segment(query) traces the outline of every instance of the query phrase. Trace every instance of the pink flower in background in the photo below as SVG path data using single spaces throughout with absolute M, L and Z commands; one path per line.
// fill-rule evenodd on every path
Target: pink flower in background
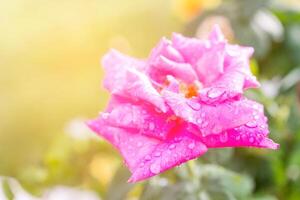
M 109 90 L 112 96 L 106 110 L 96 119 L 88 122 L 90 128 L 115 146 L 120 152 L 124 158 L 125 162 L 132 174 L 128 182 L 136 182 L 153 176 L 189 160 L 197 158 L 203 154 L 210 148 L 233 147 L 253 147 L 277 149 L 278 145 L 268 138 L 268 130 L 267 119 L 264 115 L 262 105 L 243 96 L 243 91 L 248 88 L 258 87 L 259 83 L 251 73 L 249 67 L 249 60 L 254 48 L 228 44 L 219 29 L 216 25 L 207 40 L 202 40 L 184 37 L 178 34 L 173 34 L 171 41 L 164 37 L 152 51 L 148 59 L 141 60 L 124 55 L 114 50 L 106 54 L 102 61 L 106 74 L 104 81 L 105 88 Z

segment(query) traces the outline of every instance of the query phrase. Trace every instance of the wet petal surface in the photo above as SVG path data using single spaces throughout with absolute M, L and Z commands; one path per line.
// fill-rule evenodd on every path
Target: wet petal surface
M 107 107 L 97 119 L 88 122 L 88 126 L 95 132 L 103 137 L 115 147 L 122 155 L 133 176 L 128 181 L 135 182 L 148 178 L 187 161 L 198 157 L 205 153 L 208 148 L 237 147 L 252 147 L 277 149 L 278 145 L 268 138 L 268 128 L 267 119 L 264 114 L 262 105 L 243 97 L 244 90 L 249 88 L 258 87 L 259 83 L 250 71 L 249 62 L 254 48 L 228 44 L 220 29 L 216 26 L 212 31 L 207 40 L 201 40 L 194 38 L 188 38 L 175 33 L 170 41 L 164 37 L 152 51 L 147 59 L 143 60 L 133 58 L 112 50 L 103 57 L 102 64 L 106 73 L 104 81 L 104 86 L 112 95 Z

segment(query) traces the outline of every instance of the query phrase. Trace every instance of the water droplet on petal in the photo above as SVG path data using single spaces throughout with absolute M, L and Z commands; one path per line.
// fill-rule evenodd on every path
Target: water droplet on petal
M 237 115 L 239 114 L 239 109 L 235 109 L 234 114 Z
M 258 120 L 259 119 L 259 115 L 254 115 L 254 119 Z
M 213 88 L 209 90 L 207 96 L 212 99 L 216 98 L 222 95 L 224 92 L 223 90 L 215 88 Z
M 156 157 L 157 157 L 161 156 L 161 153 L 159 152 L 157 152 L 153 155 Z
M 169 147 L 169 149 L 173 149 L 177 146 L 175 144 L 171 144 Z
M 258 109 L 258 105 L 256 104 L 255 103 L 252 107 L 257 110 Z
M 250 137 L 249 140 L 250 143 L 253 143 L 254 142 L 254 138 L 252 137 Z
M 202 112 L 200 116 L 203 118 L 205 117 L 205 113 L 203 111 L 203 114 Z
M 202 122 L 202 119 L 200 118 L 198 118 L 196 122 L 199 124 L 203 123 Z
M 155 111 L 158 113 L 162 113 L 162 111 L 160 109 L 156 108 L 155 107 Z
M 127 113 L 127 115 L 126 113 L 124 117 L 123 115 L 122 122 L 127 125 L 131 123 L 132 122 L 132 118 L 131 113 Z
M 236 138 L 235 138 L 237 141 L 240 140 L 240 136 L 238 136 L 240 135 L 236 136 Z
M 209 123 L 206 121 L 205 120 L 202 124 L 202 128 L 203 128 L 207 127 Z
M 159 164 L 155 163 L 154 163 L 150 165 L 150 171 L 154 174 L 158 174 L 159 173 L 161 169 Z
M 143 143 L 142 142 L 138 142 L 137 145 L 139 147 L 143 146 Z
M 144 130 L 148 130 L 149 126 L 148 127 L 148 123 L 144 123 L 143 128 Z
M 253 112 L 253 118 L 257 120 L 258 118 L 259 120 L 259 116 L 257 112 Z
M 220 134 L 218 133 L 222 132 L 222 127 L 219 125 L 215 125 L 212 130 L 212 133 L 216 134 Z
M 246 141 L 247 139 L 247 135 L 246 134 L 242 134 L 241 139 L 243 140 L 241 141 Z
M 209 132 L 206 130 L 202 130 L 201 134 L 203 138 L 204 137 L 205 137 L 209 135 Z
M 200 110 L 201 106 L 198 102 L 192 101 L 188 101 L 187 103 L 192 109 L 196 110 Z
M 150 155 L 146 155 L 145 158 L 146 162 L 147 161 L 151 160 L 151 156 Z
M 224 133 L 220 135 L 220 142 L 224 143 L 228 141 L 228 136 L 227 132 L 224 132 Z
M 108 113 L 102 113 L 101 115 L 103 119 L 108 119 L 109 115 Z
M 155 128 L 155 124 L 152 122 L 150 122 L 149 125 L 149 130 L 153 131 Z
M 254 128 L 258 126 L 257 125 L 256 121 L 250 121 L 246 123 L 246 126 L 250 128 Z
M 141 162 L 139 166 L 142 167 L 145 165 L 144 162 Z
M 188 147 L 189 149 L 193 149 L 195 147 L 195 143 L 193 142 L 189 144 Z

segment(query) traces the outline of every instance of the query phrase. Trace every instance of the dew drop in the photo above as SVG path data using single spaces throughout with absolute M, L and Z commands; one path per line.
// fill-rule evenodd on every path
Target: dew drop
M 102 113 L 101 115 L 103 119 L 108 119 L 109 115 L 108 113 Z
M 254 110 L 255 108 L 257 110 L 259 108 L 257 104 L 255 104 L 252 106 Z
M 214 88 L 213 88 L 209 90 L 207 96 L 212 99 L 216 98 L 220 96 L 224 93 L 222 90 Z
M 257 112 L 253 112 L 253 118 L 257 120 L 258 118 L 259 120 L 259 114 L 258 116 Z
M 190 149 L 194 149 L 195 145 L 195 143 L 193 142 L 189 144 L 188 147 Z
M 246 126 L 250 128 L 254 128 L 257 127 L 257 123 L 254 121 L 248 121 L 250 122 L 246 123 Z
M 205 117 L 205 113 L 203 111 L 203 114 L 202 112 L 200 116 L 203 118 Z
M 143 143 L 142 142 L 138 142 L 137 145 L 137 147 L 139 147 L 143 146 Z
M 132 117 L 130 113 L 129 113 L 125 114 L 126 115 L 122 118 L 122 122 L 127 125 L 131 123 L 132 121 Z
M 156 108 L 155 107 L 155 111 L 158 113 L 162 113 L 162 111 L 160 109 Z
M 239 114 L 239 109 L 235 109 L 234 114 L 237 115 Z
M 220 142 L 224 143 L 228 141 L 228 136 L 227 132 L 224 132 L 224 133 L 220 135 Z
M 142 164 L 141 162 L 139 166 L 142 167 L 145 165 L 143 161 Z
M 196 110 L 200 110 L 201 106 L 198 102 L 192 101 L 188 101 L 187 103 L 192 109 Z
M 155 124 L 152 122 L 150 122 L 149 125 L 149 130 L 153 131 L 155 128 Z
M 200 118 L 198 118 L 196 122 L 199 124 L 203 123 L 202 122 L 202 119 Z
M 209 135 L 209 132 L 206 130 L 202 130 L 201 134 L 203 138 L 204 137 L 205 137 Z
M 242 137 L 242 141 L 246 141 L 247 139 L 247 135 L 246 134 L 242 134 L 241 139 Z
M 160 157 L 161 155 L 161 153 L 159 152 L 157 152 L 153 155 L 156 157 Z
M 149 128 L 148 123 L 146 123 L 143 125 L 143 129 L 146 130 Z
M 146 162 L 147 161 L 151 160 L 151 156 L 150 155 L 146 155 L 145 158 Z
M 249 140 L 250 143 L 253 143 L 254 142 L 254 138 L 252 137 L 250 137 Z
M 258 115 L 254 115 L 254 119 L 258 120 L 259 118 L 259 116 Z
M 171 144 L 169 147 L 169 149 L 173 149 L 177 146 L 175 144 Z
M 212 133 L 217 134 L 218 134 L 222 131 L 222 127 L 219 125 L 215 125 L 212 130 Z
M 155 163 L 154 163 L 150 165 L 150 171 L 154 174 L 158 174 L 160 172 L 160 168 L 161 169 L 159 164 Z
M 240 136 L 238 135 L 234 138 L 238 141 L 240 140 Z
M 209 123 L 206 121 L 202 123 L 202 128 L 203 128 L 207 127 Z

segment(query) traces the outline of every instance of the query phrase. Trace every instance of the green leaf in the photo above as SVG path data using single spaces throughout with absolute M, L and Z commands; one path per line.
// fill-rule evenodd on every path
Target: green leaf
M 232 195 L 237 198 L 244 198 L 250 195 L 253 190 L 254 186 L 254 185 L 253 181 L 249 176 L 230 171 L 222 167 L 215 165 L 204 165 L 202 166 L 201 167 L 201 184 L 204 188 L 205 190 L 210 191 L 225 193 L 228 193 L 229 196 Z

